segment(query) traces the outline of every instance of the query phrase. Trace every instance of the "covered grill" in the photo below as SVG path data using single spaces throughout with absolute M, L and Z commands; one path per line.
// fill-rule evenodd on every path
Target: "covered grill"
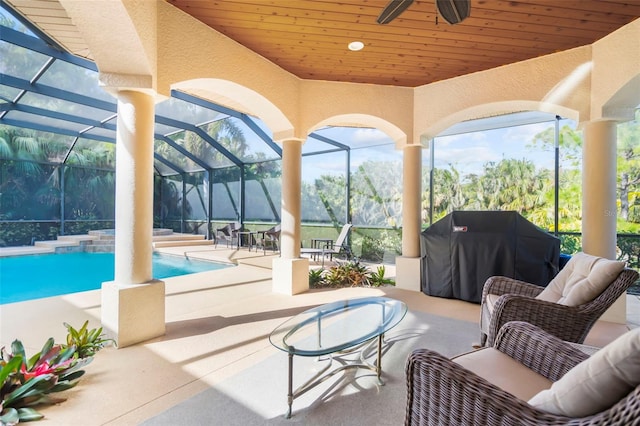
M 487 278 L 494 275 L 502 275 L 542 286 L 546 286 L 558 272 L 560 245 L 559 239 L 531 223 L 518 213 L 513 211 L 455 211 L 435 223 L 421 233 L 421 288 L 424 293 L 433 296 L 459 299 L 479 303 L 482 295 L 482 288 Z

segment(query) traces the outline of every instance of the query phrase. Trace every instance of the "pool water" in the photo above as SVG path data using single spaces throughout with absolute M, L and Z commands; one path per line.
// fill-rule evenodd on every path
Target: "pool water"
M 0 258 L 0 304 L 10 303 L 77 292 L 99 289 L 104 281 L 112 281 L 114 277 L 114 253 L 69 253 L 67 254 L 54 254 L 5 257 Z M 154 253 L 153 258 L 153 277 L 159 279 L 199 272 L 225 268 L 229 265 L 212 262 L 194 260 L 176 256 L 165 256 Z

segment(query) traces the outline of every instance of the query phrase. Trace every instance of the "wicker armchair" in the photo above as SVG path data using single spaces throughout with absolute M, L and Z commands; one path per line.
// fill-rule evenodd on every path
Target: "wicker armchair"
M 407 399 L 405 425 L 470 425 L 515 425 L 640 425 L 640 385 L 609 408 L 594 415 L 582 418 L 571 418 L 539 410 L 457 363 L 433 351 L 426 349 L 417 349 L 410 355 L 406 365 Z M 553 382 L 558 380 L 580 362 L 588 358 L 586 353 L 530 324 L 522 322 L 511 322 L 503 327 L 495 340 L 493 348 Z M 484 347 L 479 351 L 491 350 Z
M 569 306 L 534 298 L 542 292 L 545 288 L 510 278 L 498 276 L 489 278 L 484 285 L 481 306 L 481 346 L 492 346 L 499 329 L 509 321 L 525 321 L 538 326 L 548 332 L 566 341 L 578 343 L 582 343 L 596 321 L 638 278 L 638 272 L 630 269 L 624 269 L 610 285 L 592 301 L 576 306 Z M 489 294 L 499 296 L 489 309 L 490 304 L 487 299 Z

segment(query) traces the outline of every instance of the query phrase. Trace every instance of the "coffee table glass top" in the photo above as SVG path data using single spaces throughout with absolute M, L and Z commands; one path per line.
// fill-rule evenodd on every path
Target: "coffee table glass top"
M 290 354 L 304 356 L 316 356 L 328 354 L 344 350 L 368 341 L 383 334 L 398 324 L 404 317 L 407 311 L 406 303 L 394 299 L 383 297 L 367 297 L 340 301 L 327 304 L 305 311 L 291 318 L 276 328 L 269 337 L 271 343 L 277 348 Z

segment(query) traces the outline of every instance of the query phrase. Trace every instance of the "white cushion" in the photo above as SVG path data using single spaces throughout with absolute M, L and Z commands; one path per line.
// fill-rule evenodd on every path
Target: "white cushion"
M 612 282 L 616 279 L 625 266 L 624 262 L 615 261 L 582 253 L 576 253 L 559 273 L 536 298 L 569 306 L 578 306 L 594 299 Z
M 543 390 L 531 398 L 527 403 L 549 413 L 573 417 L 583 417 L 595 414 L 609 408 L 627 395 L 640 384 L 640 327 L 628 332 L 603 348 L 586 360 L 577 365 L 547 390 Z
M 489 311 L 489 312 L 493 312 L 495 304 L 500 296 L 501 295 L 496 295 L 490 293 L 486 295 L 485 303 Z
M 452 360 L 463 367 L 518 398 L 525 401 L 544 389 L 548 389 L 553 384 L 550 380 L 530 369 L 514 359 L 492 347 L 488 347 L 454 357 Z

